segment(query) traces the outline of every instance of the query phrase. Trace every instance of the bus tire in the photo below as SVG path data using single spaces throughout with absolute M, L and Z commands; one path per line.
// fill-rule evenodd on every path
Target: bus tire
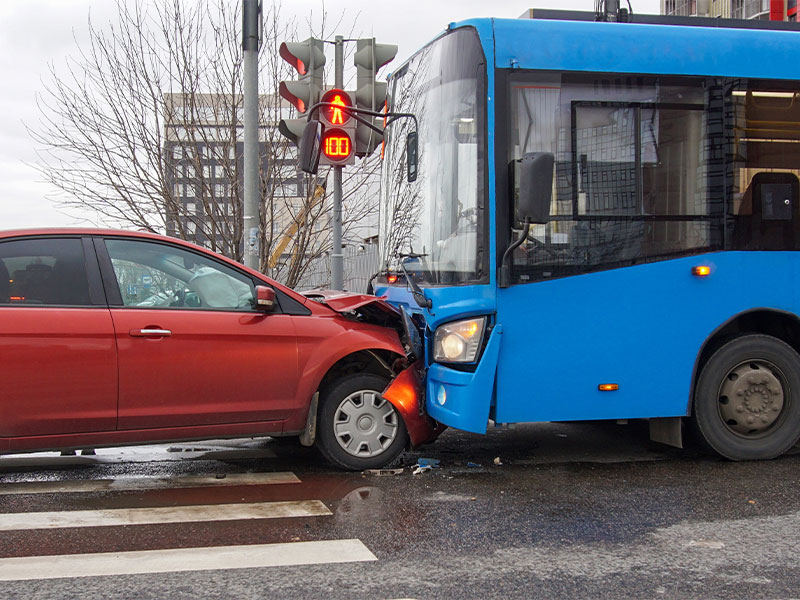
M 397 459 L 408 444 L 408 434 L 403 419 L 393 406 L 380 395 L 389 383 L 386 378 L 373 374 L 352 374 L 341 378 L 325 391 L 321 401 L 317 430 L 317 447 L 329 462 L 348 470 L 359 470 L 379 468 L 387 466 Z
M 781 455 L 795 445 L 800 437 L 800 356 L 790 345 L 770 335 L 748 334 L 737 337 L 721 346 L 711 357 L 702 369 L 695 389 L 692 418 L 693 424 L 703 442 L 715 452 L 731 460 L 751 460 L 770 459 Z

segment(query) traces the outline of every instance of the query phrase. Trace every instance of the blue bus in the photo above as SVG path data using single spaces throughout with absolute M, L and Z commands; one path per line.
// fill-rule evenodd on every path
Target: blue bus
M 409 177 L 407 139 L 415 123 L 405 119 L 386 129 L 379 240 L 388 271 L 375 283 L 375 292 L 404 309 L 427 414 L 440 424 L 472 432 L 485 432 L 488 424 L 555 421 L 649 419 L 652 439 L 681 447 L 688 426 L 715 452 L 734 460 L 775 458 L 795 445 L 800 437 L 800 93 L 800 31 L 791 26 L 703 20 L 672 24 L 664 17 L 634 22 L 594 22 L 579 14 L 540 18 L 470 20 L 456 23 L 398 68 L 389 79 L 389 111 L 417 115 L 417 177 Z

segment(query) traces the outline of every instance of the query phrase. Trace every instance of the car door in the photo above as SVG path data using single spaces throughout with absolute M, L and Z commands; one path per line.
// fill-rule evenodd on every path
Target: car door
M 267 314 L 253 309 L 254 283 L 249 276 L 215 259 L 213 254 L 192 250 L 158 240 L 113 238 L 96 241 L 109 296 L 119 355 L 119 429 L 132 429 L 194 426 L 263 421 L 278 421 L 286 418 L 296 392 L 298 367 L 296 338 L 292 316 L 277 311 Z
M 0 405 L 0 437 L 35 436 L 114 430 L 116 426 L 117 392 L 117 361 L 113 325 L 104 297 L 93 247 L 90 242 L 79 237 L 37 237 L 0 240 Z

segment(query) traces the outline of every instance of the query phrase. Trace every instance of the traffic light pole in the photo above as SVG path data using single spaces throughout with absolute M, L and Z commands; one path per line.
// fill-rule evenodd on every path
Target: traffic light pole
M 331 261 L 331 289 L 338 290 L 343 290 L 343 260 L 342 237 L 342 180 L 343 166 L 334 166 L 334 194 Z M 335 36 L 335 86 L 338 90 L 343 88 L 343 50 L 344 40 L 343 36 Z
M 261 2 L 257 0 L 243 0 L 243 92 L 244 108 L 243 117 L 244 139 L 244 197 L 243 216 L 244 264 L 249 267 L 258 270 L 260 266 L 259 260 L 259 169 L 258 126 L 258 55 L 261 19 Z

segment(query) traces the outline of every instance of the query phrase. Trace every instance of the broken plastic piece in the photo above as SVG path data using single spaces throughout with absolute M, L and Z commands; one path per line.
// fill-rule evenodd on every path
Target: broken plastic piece
M 481 467 L 481 465 L 477 463 L 471 462 L 467 462 L 467 467 Z
M 412 472 L 413 475 L 415 475 L 431 471 L 433 467 L 429 466 L 418 466 L 420 465 L 416 466 Z
M 419 458 L 417 462 L 417 467 L 422 467 L 439 468 L 440 464 L 440 459 L 424 458 Z
M 391 476 L 403 474 L 404 468 L 397 468 L 395 469 L 369 469 L 364 471 L 365 474 L 377 476 Z

